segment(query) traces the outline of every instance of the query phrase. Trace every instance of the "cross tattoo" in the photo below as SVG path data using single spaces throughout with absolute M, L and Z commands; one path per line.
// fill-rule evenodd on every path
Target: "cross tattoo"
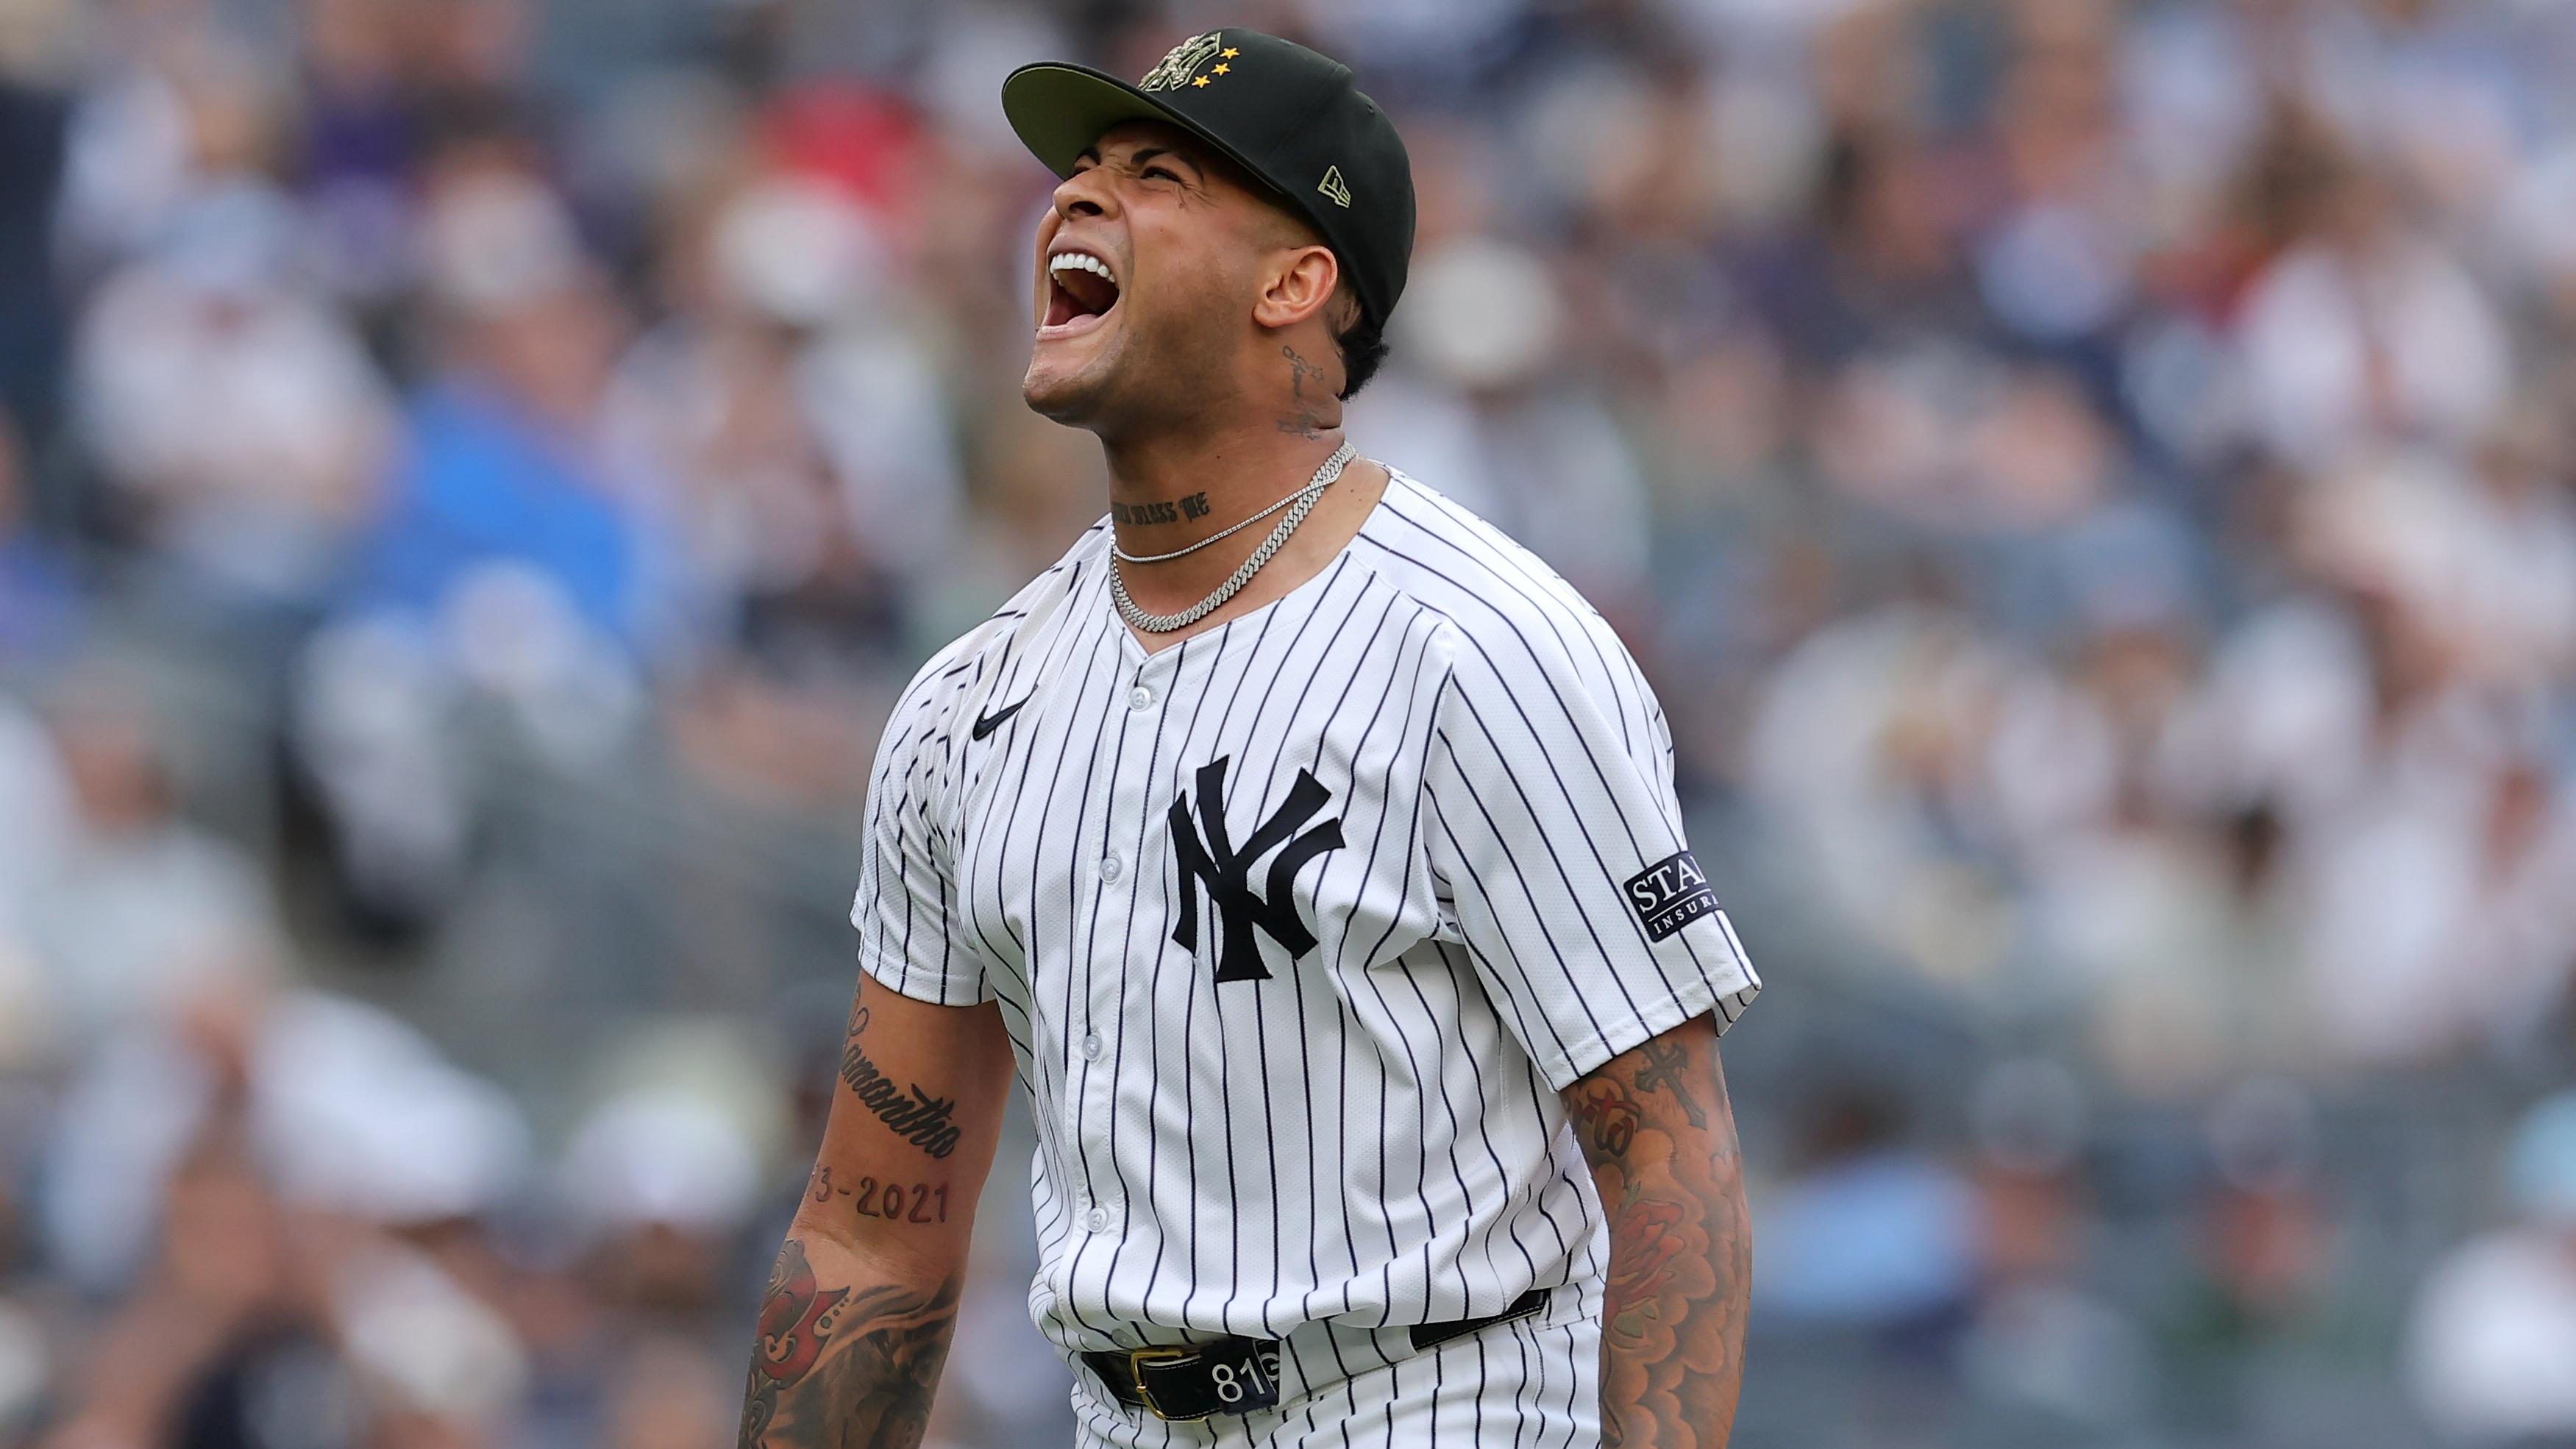
M 1643 1089 L 1667 1089 L 1676 1097 L 1692 1127 L 1705 1130 L 1707 1123 L 1705 1116 L 1688 1091 L 1689 1081 L 1685 1073 L 1687 1055 L 1680 1046 L 1661 1037 L 1646 1042 L 1640 1049 L 1646 1063 L 1636 1074 L 1636 1084 Z

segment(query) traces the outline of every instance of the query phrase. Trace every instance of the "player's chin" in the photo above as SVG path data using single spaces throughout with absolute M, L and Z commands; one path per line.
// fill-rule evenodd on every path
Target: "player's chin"
M 1023 399 L 1034 412 L 1061 423 L 1075 426 L 1092 416 L 1106 390 L 1108 368 L 1105 359 L 1088 349 L 1069 345 L 1062 339 L 1052 346 L 1042 337 L 1033 354 L 1023 381 Z

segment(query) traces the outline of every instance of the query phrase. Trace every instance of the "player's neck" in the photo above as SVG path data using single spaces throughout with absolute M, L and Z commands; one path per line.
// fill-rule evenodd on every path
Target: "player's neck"
M 1110 482 L 1110 516 L 1119 547 L 1134 555 L 1164 554 L 1196 544 L 1263 511 L 1306 486 L 1344 439 L 1338 426 L 1285 434 L 1262 418 L 1253 425 L 1104 439 Z M 1263 540 L 1273 519 L 1255 525 L 1184 558 L 1138 568 L 1158 591 L 1184 591 L 1195 583 L 1201 595 L 1224 579 Z M 1130 588 L 1143 580 L 1131 575 Z
M 1303 487 L 1344 438 L 1338 425 L 1286 433 L 1265 418 L 1250 423 L 1104 438 L 1113 520 L 1120 529 L 1122 546 L 1133 552 L 1164 552 L 1199 540 Z
M 1184 436 L 1104 440 L 1111 478 L 1112 521 L 1118 546 L 1133 555 L 1176 551 L 1242 522 L 1306 486 L 1344 439 L 1339 426 L 1282 431 L 1264 416 L 1255 425 Z M 1312 577 L 1349 543 L 1384 489 L 1385 474 L 1364 460 L 1353 460 L 1274 559 L 1239 594 L 1192 629 L 1142 638 L 1148 649 L 1162 647 L 1273 601 Z M 1158 613 L 1184 610 L 1218 587 L 1258 548 L 1282 515 L 1274 515 L 1183 558 L 1149 564 L 1122 564 L 1122 577 L 1139 607 Z

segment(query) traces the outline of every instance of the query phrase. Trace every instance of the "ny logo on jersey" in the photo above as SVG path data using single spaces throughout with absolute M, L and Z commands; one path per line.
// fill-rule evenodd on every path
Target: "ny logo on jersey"
M 1253 931 L 1258 928 L 1296 959 L 1318 944 L 1299 916 L 1290 890 L 1296 871 L 1309 860 L 1344 843 L 1338 816 L 1297 833 L 1329 800 L 1329 790 L 1303 768 L 1283 803 L 1237 849 L 1231 844 L 1225 821 L 1224 791 L 1228 758 L 1221 757 L 1196 771 L 1197 820 L 1193 821 L 1189 795 L 1176 796 L 1167 813 L 1180 884 L 1179 918 L 1170 938 L 1185 950 L 1197 950 L 1200 886 L 1204 884 L 1220 921 L 1222 938 L 1215 981 L 1269 979 Z M 1279 849 L 1266 876 L 1266 894 L 1257 897 L 1249 887 L 1249 874 L 1261 857 L 1275 848 Z

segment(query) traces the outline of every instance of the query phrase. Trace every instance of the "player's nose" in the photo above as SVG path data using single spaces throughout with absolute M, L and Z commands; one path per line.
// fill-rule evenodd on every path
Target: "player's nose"
M 1094 166 L 1076 172 L 1062 180 L 1052 193 L 1052 206 L 1058 216 L 1067 221 L 1087 216 L 1106 216 L 1114 214 L 1117 205 L 1115 190 L 1109 183 L 1105 167 Z

